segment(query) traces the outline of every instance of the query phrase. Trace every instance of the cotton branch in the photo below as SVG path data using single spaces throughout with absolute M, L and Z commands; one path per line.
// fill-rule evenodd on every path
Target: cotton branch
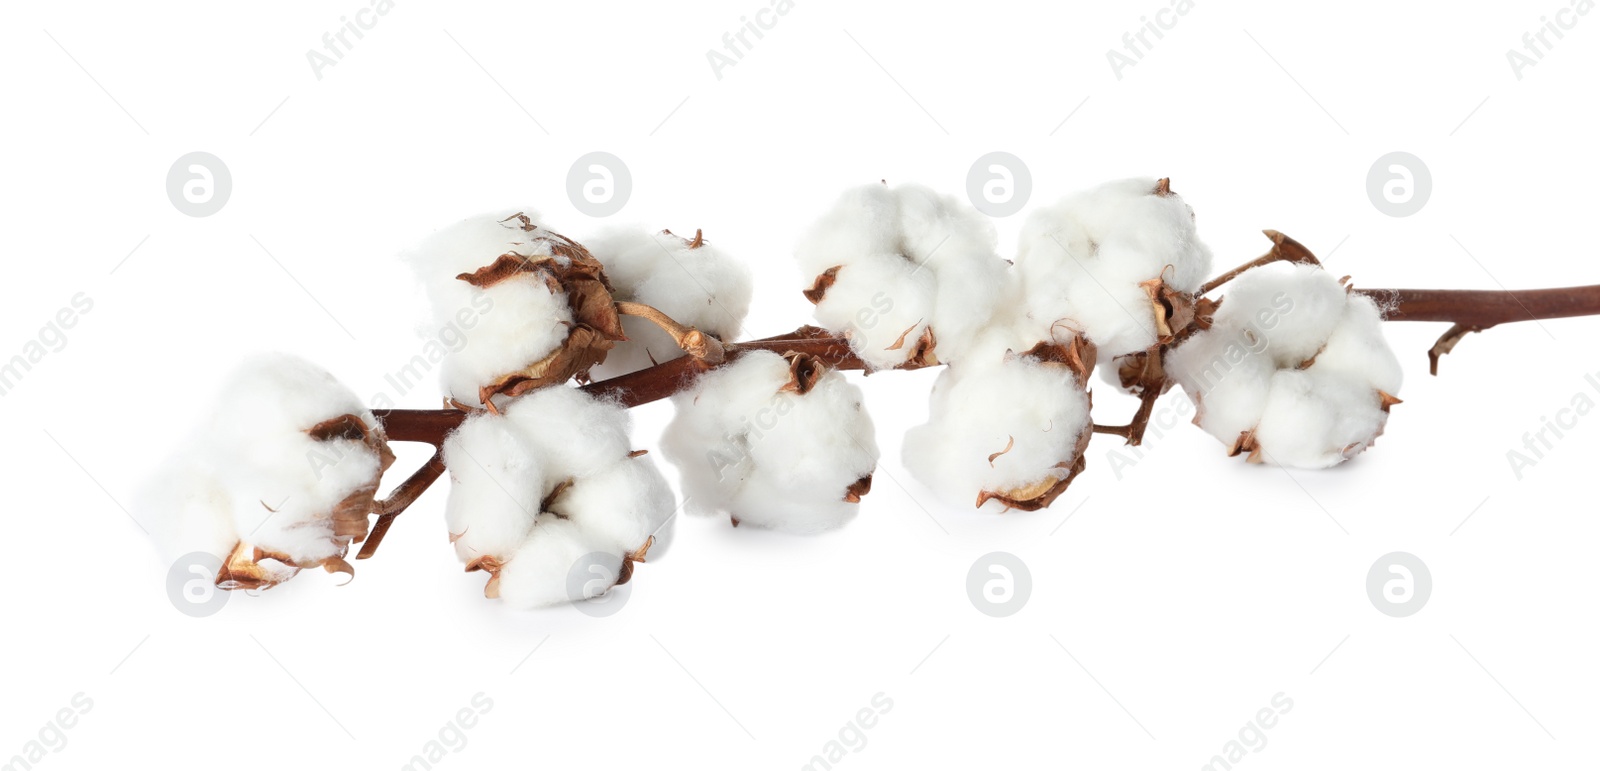
M 581 387 L 592 396 L 615 399 L 629 408 L 665 399 L 689 387 L 697 376 L 752 351 L 807 354 L 834 370 L 863 370 L 866 364 L 852 352 L 849 340 L 810 325 L 780 336 L 731 344 L 677 323 L 652 307 L 618 302 L 618 312 L 648 319 L 670 333 L 690 355 Z M 1512 322 L 1600 315 L 1600 284 L 1576 287 L 1509 291 L 1426 289 L 1351 289 L 1374 299 L 1386 312 L 1385 320 L 1451 322 L 1452 326 L 1430 351 L 1430 370 L 1436 372 L 1438 356 L 1449 352 L 1464 335 Z M 390 441 L 430 443 L 437 449 L 433 457 L 377 506 L 379 518 L 357 558 L 370 558 L 395 518 L 417 499 L 444 471 L 441 454 L 444 440 L 472 411 L 459 408 L 436 410 L 391 409 L 374 411 Z M 1139 444 L 1156 398 L 1165 390 L 1166 381 L 1159 365 L 1161 348 L 1144 353 L 1143 364 L 1128 378 L 1142 400 L 1138 412 L 1127 426 L 1094 425 L 1095 432 L 1120 435 L 1130 444 Z M 1279 232 L 1265 231 L 1274 244 L 1270 252 L 1203 285 L 1200 294 L 1208 293 L 1249 269 L 1276 262 L 1320 264 L 1307 248 Z
M 1600 284 L 1576 287 L 1524 290 L 1443 290 L 1421 289 L 1377 289 L 1355 290 L 1371 297 L 1382 307 L 1390 308 L 1386 316 L 1388 321 L 1428 321 L 1451 322 L 1451 326 L 1429 350 L 1430 373 L 1436 375 L 1439 357 L 1448 353 L 1468 334 L 1485 330 L 1503 323 L 1596 315 L 1600 315 Z
M 1373 298 L 1388 310 L 1386 321 L 1441 321 L 1485 329 L 1503 323 L 1600 315 L 1600 285 L 1526 290 L 1369 289 L 1356 290 Z
M 1125 386 L 1140 398 L 1140 406 L 1127 425 L 1117 426 L 1093 424 L 1093 432 L 1122 436 L 1128 445 L 1137 446 L 1141 443 L 1155 404 L 1167 387 L 1167 378 L 1161 365 L 1162 347 L 1126 357 L 1118 372 Z

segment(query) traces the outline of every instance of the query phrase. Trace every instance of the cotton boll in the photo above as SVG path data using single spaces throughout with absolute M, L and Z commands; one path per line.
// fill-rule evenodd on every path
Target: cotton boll
M 917 478 L 953 504 L 964 505 L 975 499 L 994 510 L 1013 507 L 1036 508 L 1048 504 L 1060 491 L 1057 486 L 1072 475 L 1090 426 L 1089 398 L 1076 373 L 1063 364 L 1043 362 L 1028 356 L 1007 355 L 1003 358 L 970 360 L 953 364 L 938 377 L 930 396 L 930 421 L 907 432 L 903 451 L 905 464 Z
M 458 558 L 468 565 L 483 557 L 502 559 L 516 549 L 528 536 L 539 513 L 546 482 L 544 468 L 519 429 L 506 418 L 483 413 L 468 418 L 444 443 L 443 459 L 450 472 L 451 487 L 445 510 L 446 525 Z
M 267 588 L 293 575 L 293 569 L 328 564 L 340 565 L 351 540 L 364 536 L 380 477 L 393 459 L 376 418 L 351 391 L 322 369 L 296 357 L 276 354 L 251 357 L 228 378 L 213 409 L 182 451 L 170 458 L 140 495 L 137 504 L 163 553 L 203 551 L 228 561 L 218 585 Z M 263 568 L 253 559 L 257 551 L 290 567 L 285 570 Z
M 878 457 L 871 421 L 862 405 L 860 390 L 835 371 L 824 372 L 802 392 L 782 390 L 796 382 L 791 361 L 771 352 L 754 352 L 703 376 L 692 389 L 674 398 L 679 411 L 663 440 L 663 451 L 683 476 L 688 506 L 698 513 L 727 512 L 740 523 L 804 533 L 837 527 L 852 517 L 857 505 L 847 500 L 870 475 Z
M 864 494 L 879 455 L 871 420 L 862 403 L 861 391 L 841 374 L 808 357 L 754 351 L 702 376 L 691 388 L 673 398 L 678 412 L 663 439 L 663 453 L 681 471 L 687 506 L 696 513 L 726 512 L 738 523 L 809 534 L 837 527 L 854 516 L 860 495 Z
M 497 596 L 508 606 L 517 610 L 563 604 L 595 596 L 609 589 L 622 570 L 623 555 L 610 553 L 595 535 L 575 523 L 552 517 L 542 517 L 523 544 L 504 562 L 491 584 L 490 596 Z M 578 578 L 574 580 L 575 567 Z
M 995 254 L 996 236 L 991 222 L 968 204 L 920 185 L 908 184 L 891 188 L 876 184 L 848 190 L 828 213 L 807 231 L 797 246 L 797 255 L 819 325 L 850 338 L 853 350 L 873 369 L 952 360 L 973 351 L 975 340 L 1000 305 L 1008 287 L 1008 265 Z
M 438 363 L 445 394 L 469 405 L 480 405 L 479 388 L 553 354 L 566 340 L 575 322 L 567 297 L 540 274 L 524 274 L 481 288 L 458 278 L 494 264 L 502 255 L 513 254 L 532 259 L 552 256 L 552 239 L 565 240 L 538 225 L 536 215 L 518 216 L 527 210 L 510 210 L 472 217 L 435 232 L 401 256 L 413 267 L 429 296 L 436 324 L 456 329 L 462 342 Z M 407 377 L 421 378 L 435 363 L 419 355 L 408 364 Z M 460 321 L 463 317 L 473 321 L 470 326 Z
M 1336 465 L 1366 448 L 1383 428 L 1387 416 L 1377 394 L 1360 382 L 1333 372 L 1317 372 L 1313 370 L 1282 370 L 1274 374 L 1269 395 L 1253 438 L 1262 458 L 1273 464 L 1298 468 L 1323 468 Z
M 1026 293 L 1025 306 L 1035 340 L 1051 340 L 1055 328 L 1062 324 L 1085 334 L 1107 360 L 1149 348 L 1158 342 L 1159 330 L 1147 282 L 1162 280 L 1171 291 L 1193 293 L 1210 269 L 1211 252 L 1198 238 L 1191 210 L 1178 195 L 1165 190 L 1160 181 L 1147 177 L 1113 182 L 1074 195 L 1030 215 L 1021 234 L 1016 270 Z
M 697 235 L 692 241 L 664 231 L 652 233 L 633 228 L 614 228 L 589 241 L 590 252 L 605 265 L 616 299 L 642 303 L 656 308 L 678 322 L 729 342 L 738 336 L 754 292 L 748 267 Z M 623 374 L 685 355 L 673 338 L 650 321 L 629 316 L 622 321 L 628 340 L 618 344 L 593 373 L 598 379 Z
M 1367 448 L 1383 427 L 1401 382 L 1402 369 L 1382 333 L 1381 312 L 1370 298 L 1352 293 L 1318 266 L 1278 263 L 1246 270 L 1230 286 L 1210 326 L 1167 354 L 1165 370 L 1198 403 L 1197 423 L 1236 453 L 1250 452 L 1250 458 L 1292 467 L 1319 468 L 1333 465 Z
M 510 401 L 501 414 L 481 413 L 471 417 L 447 439 L 444 458 L 454 485 L 445 513 L 457 554 L 472 569 L 482 569 L 491 575 L 485 595 L 505 597 L 511 606 L 522 607 L 564 602 L 566 574 L 577 558 L 596 551 L 598 562 L 616 566 L 663 555 L 672 535 L 671 517 L 676 508 L 672 492 L 652 461 L 630 450 L 628 413 L 620 404 L 597 399 L 577 388 L 554 386 L 536 390 Z M 631 574 L 631 566 L 620 568 L 624 576 Z
M 317 366 L 296 357 L 274 354 L 255 357 L 241 366 L 223 387 L 221 401 L 206 424 L 205 441 L 217 481 L 229 491 L 236 531 L 249 534 L 253 545 L 267 552 L 285 556 L 298 563 L 313 564 L 342 554 L 350 538 L 340 538 L 331 513 L 357 492 L 375 493 L 378 478 L 393 458 L 383 446 L 377 420 L 355 394 Z M 364 431 L 378 431 L 379 439 L 336 437 L 318 441 L 308 433 L 319 424 L 347 415 L 355 417 Z

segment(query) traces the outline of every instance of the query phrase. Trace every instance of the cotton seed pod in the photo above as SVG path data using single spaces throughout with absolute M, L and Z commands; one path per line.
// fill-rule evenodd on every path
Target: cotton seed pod
M 663 436 L 662 451 L 678 469 L 690 512 L 728 515 L 734 523 L 801 533 L 813 533 L 840 527 L 855 515 L 861 498 L 869 492 L 879 453 L 860 389 L 810 355 L 751 351 L 723 366 L 706 373 L 673 399 L 677 413 Z
M 878 184 L 851 189 L 801 237 L 795 252 L 805 281 L 803 295 L 815 305 L 815 315 L 820 325 L 849 339 L 856 354 L 872 369 L 927 366 L 965 356 L 1003 301 L 1007 287 L 1007 264 L 996 255 L 996 235 L 989 220 L 967 204 L 916 184 L 889 186 Z
M 443 456 L 453 484 L 445 510 L 451 543 L 468 571 L 488 573 L 485 596 L 504 600 L 509 607 L 526 608 L 585 599 L 570 594 L 567 578 L 583 559 L 612 568 L 609 587 L 630 580 L 634 563 L 661 556 L 672 539 L 673 493 L 651 459 L 629 447 L 629 418 L 625 408 L 569 387 L 552 387 L 531 392 L 512 401 L 501 414 L 482 412 L 470 417 L 446 439 Z
M 1023 296 L 1025 334 L 1035 341 L 1063 340 L 1062 329 L 1087 336 L 1107 362 L 1172 341 L 1194 313 L 1192 296 L 1210 270 L 1211 252 L 1198 238 L 1192 209 L 1172 190 L 1167 179 L 1137 178 L 1104 184 L 1032 213 L 1023 226 L 1015 268 Z
M 533 214 L 521 210 L 470 218 L 437 232 L 405 254 L 428 291 L 437 324 L 452 330 L 463 343 L 443 358 L 441 374 L 447 396 L 465 404 L 495 409 L 494 396 L 510 397 L 586 375 L 625 334 L 602 266 L 582 245 L 541 225 Z
M 908 431 L 904 445 L 904 462 L 915 476 L 954 505 L 975 500 L 978 508 L 1036 510 L 1050 505 L 1085 467 L 1084 453 L 1093 430 L 1090 397 L 1083 384 L 1097 357 L 1093 348 L 1085 339 L 1075 337 L 1063 345 L 1041 344 L 1028 351 L 954 363 L 937 380 L 930 396 L 929 422 Z
M 1371 298 L 1351 292 L 1344 282 L 1316 266 L 1276 263 L 1247 270 L 1232 282 L 1208 329 L 1198 332 L 1167 355 L 1165 369 L 1198 405 L 1195 423 L 1229 447 L 1229 455 L 1245 455 L 1250 461 L 1302 468 L 1322 468 L 1343 462 L 1368 448 L 1382 432 L 1402 381 L 1399 363 L 1381 332 L 1382 314 Z
M 167 558 L 199 550 L 223 561 L 215 583 L 222 588 L 266 589 L 288 579 L 301 569 L 312 567 L 354 575 L 344 558 L 350 544 L 364 541 L 381 476 L 394 460 L 381 425 L 350 390 L 313 364 L 289 355 L 270 355 L 248 360 L 227 382 L 209 419 L 140 492 L 135 505 Z

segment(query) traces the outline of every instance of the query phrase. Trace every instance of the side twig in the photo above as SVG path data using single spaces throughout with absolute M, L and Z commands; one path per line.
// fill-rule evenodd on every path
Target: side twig
M 725 357 L 725 347 L 721 341 L 713 335 L 706 334 L 695 328 L 681 324 L 663 312 L 646 304 L 627 301 L 616 301 L 615 306 L 619 314 L 641 318 L 653 323 L 671 336 L 679 347 L 696 359 L 712 364 L 721 363 Z
M 1196 296 L 1202 296 L 1237 277 L 1250 269 L 1281 261 L 1303 264 L 1319 265 L 1321 264 L 1308 248 L 1291 238 L 1276 230 L 1267 229 L 1262 232 L 1274 243 L 1270 251 L 1260 257 L 1224 273 L 1202 285 Z
M 377 508 L 378 517 L 358 554 L 356 559 L 367 559 L 373 556 L 396 518 L 418 499 L 446 470 L 440 447 L 426 463 L 397 487 L 388 498 L 378 503 Z

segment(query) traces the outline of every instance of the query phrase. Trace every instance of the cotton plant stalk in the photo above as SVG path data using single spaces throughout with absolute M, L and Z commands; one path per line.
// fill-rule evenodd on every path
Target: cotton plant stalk
M 1027 217 L 1013 258 L 1001 257 L 993 224 L 969 204 L 924 186 L 871 184 L 849 189 L 804 232 L 795 247 L 798 292 L 814 306 L 814 324 L 768 338 L 739 340 L 753 291 L 749 269 L 697 230 L 692 238 L 640 228 L 611 228 L 580 242 L 551 229 L 528 207 L 474 216 L 433 233 L 404 253 L 441 324 L 472 310 L 478 318 L 441 366 L 442 409 L 368 409 L 325 369 L 283 353 L 251 359 L 228 381 L 203 426 L 147 482 L 135 505 L 163 555 L 210 554 L 222 564 L 214 583 L 224 589 L 268 589 L 311 567 L 354 576 L 348 552 L 371 559 L 396 519 L 444 475 L 452 481 L 438 535 L 469 571 L 485 575 L 484 595 L 519 609 L 588 600 L 592 573 L 614 588 L 668 551 L 678 510 L 803 535 L 835 530 L 857 517 L 881 457 L 869 408 L 848 371 L 875 373 L 941 367 L 928 398 L 927 419 L 905 435 L 903 462 L 916 478 L 953 505 L 995 512 L 1048 508 L 1081 475 L 1095 433 L 1139 445 L 1157 399 L 1177 385 L 1198 405 L 1194 424 L 1218 440 L 1224 455 L 1300 469 L 1337 466 L 1373 447 L 1400 401 L 1402 367 L 1383 335 L 1384 321 L 1438 321 L 1452 325 L 1429 351 L 1430 371 L 1469 334 L 1520 321 L 1600 314 L 1600 286 L 1514 291 L 1361 288 L 1326 271 L 1307 247 L 1274 230 L 1267 253 L 1211 278 L 1213 254 L 1199 237 L 1199 219 L 1168 179 L 1134 178 L 1106 183 L 1040 208 Z M 681 503 L 652 457 L 636 448 L 628 408 L 670 398 L 676 412 L 659 443 L 687 498 Z M 377 492 L 394 459 L 392 442 L 426 443 L 435 452 L 381 498 Z M 1137 396 L 1139 406 L 1125 422 L 1095 422 L 1092 395 L 1097 386 Z

